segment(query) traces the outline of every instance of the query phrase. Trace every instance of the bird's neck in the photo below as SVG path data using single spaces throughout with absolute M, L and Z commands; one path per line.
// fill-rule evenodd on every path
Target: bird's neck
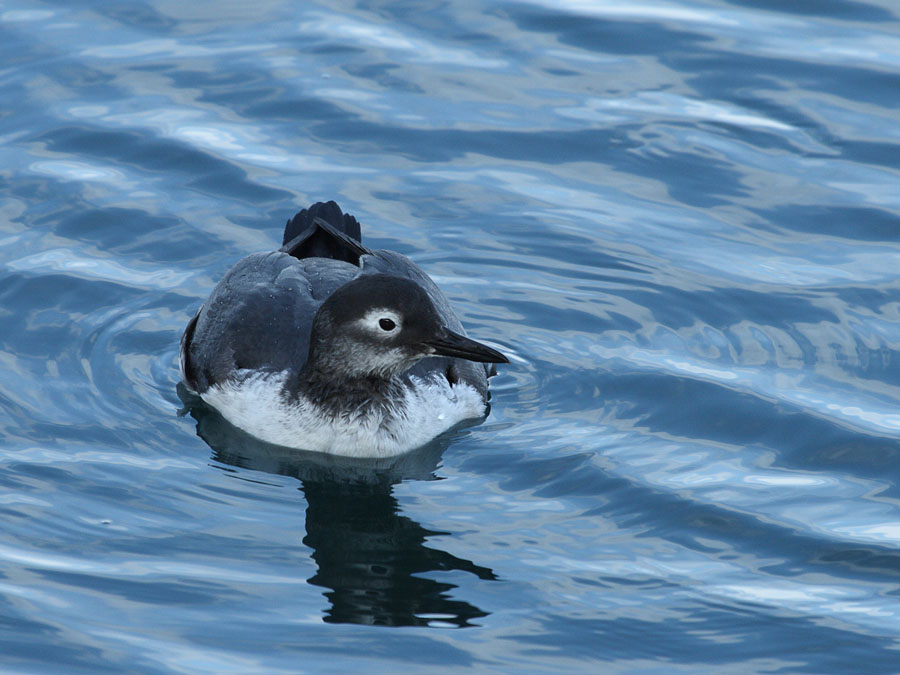
M 311 403 L 334 414 L 358 413 L 362 414 L 378 410 L 385 411 L 398 408 L 403 402 L 402 384 L 397 377 L 389 377 L 370 375 L 350 376 L 308 362 L 285 382 L 285 393 L 291 397 L 302 396 Z

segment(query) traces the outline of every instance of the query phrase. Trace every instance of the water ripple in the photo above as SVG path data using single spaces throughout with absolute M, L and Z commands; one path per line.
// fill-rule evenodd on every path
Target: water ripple
M 0 120 L 7 167 L 0 175 L 0 396 L 4 655 L 10 668 L 295 671 L 298 655 L 309 668 L 443 669 L 652 670 L 727 672 L 895 672 L 900 625 L 895 599 L 900 571 L 900 419 L 898 259 L 898 15 L 890 3 L 621 3 L 531 0 L 467 6 L 381 2 L 339 8 L 267 0 L 209 10 L 166 2 L 39 8 L 13 3 L 0 14 L 0 91 L 10 103 Z M 176 417 L 179 334 L 218 278 L 243 254 L 278 247 L 281 224 L 301 206 L 329 197 L 360 218 L 367 244 L 407 252 L 446 290 L 470 331 L 512 357 L 493 382 L 492 413 L 484 425 L 453 432 L 425 451 L 391 466 L 347 466 L 259 445 L 208 412 Z

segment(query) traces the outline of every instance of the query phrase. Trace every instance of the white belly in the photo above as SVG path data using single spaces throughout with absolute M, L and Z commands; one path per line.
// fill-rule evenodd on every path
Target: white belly
M 237 379 L 213 387 L 201 394 L 201 398 L 216 409 L 231 423 L 261 440 L 286 447 L 352 457 L 384 457 L 398 455 L 420 447 L 459 422 L 484 416 L 485 402 L 474 388 L 461 382 L 451 387 L 445 378 L 438 375 L 430 379 L 412 378 L 413 387 L 403 387 L 404 399 L 394 410 L 366 409 L 335 417 L 323 413 L 301 396 L 297 401 L 288 402 L 281 394 L 287 373 L 244 375 L 239 370 Z

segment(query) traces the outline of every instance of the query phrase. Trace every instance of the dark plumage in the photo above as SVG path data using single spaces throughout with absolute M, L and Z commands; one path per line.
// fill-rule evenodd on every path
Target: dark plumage
M 263 397 L 286 415 L 298 414 L 300 421 L 284 420 L 284 426 L 306 431 L 321 425 L 309 416 L 319 415 L 326 425 L 330 419 L 356 419 L 361 424 L 371 426 L 377 417 L 385 435 L 399 438 L 403 420 L 411 417 L 410 401 L 434 398 L 437 376 L 446 390 L 437 401 L 438 407 L 453 404 L 455 394 L 472 390 L 485 403 L 490 363 L 507 362 L 502 354 L 467 338 L 451 306 L 432 280 L 406 257 L 391 251 L 371 251 L 362 245 L 359 222 L 342 212 L 335 202 L 317 203 L 288 221 L 280 251 L 250 255 L 237 263 L 223 278 L 185 330 L 181 348 L 183 377 L 188 386 L 211 404 L 228 407 L 251 399 L 237 390 L 249 382 L 278 388 L 276 398 Z M 242 409 L 232 414 L 249 432 L 257 424 Z M 322 446 L 317 430 L 307 435 Z M 277 437 L 282 442 L 291 435 L 283 429 Z M 416 420 L 426 421 L 428 416 L 416 411 Z M 293 446 L 306 447 L 300 437 Z M 444 423 L 446 411 L 436 414 Z M 227 419 L 230 410 L 219 409 Z

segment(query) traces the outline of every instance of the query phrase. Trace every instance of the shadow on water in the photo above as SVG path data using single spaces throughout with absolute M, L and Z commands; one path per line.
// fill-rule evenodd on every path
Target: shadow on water
M 299 451 L 265 443 L 239 430 L 179 384 L 178 393 L 190 415 L 197 421 L 197 433 L 213 449 L 213 459 L 232 466 L 297 478 L 307 501 L 305 545 L 311 548 L 318 570 L 307 582 L 330 590 L 325 594 L 331 605 L 324 613 L 324 622 L 390 626 L 422 626 L 467 627 L 488 613 L 448 594 L 457 586 L 421 576 L 429 572 L 465 571 L 485 580 L 497 579 L 492 570 L 425 545 L 427 539 L 452 533 L 429 530 L 402 514 L 392 487 L 404 480 L 438 480 L 434 473 L 449 440 L 444 437 L 414 452 L 395 458 L 359 460 Z

